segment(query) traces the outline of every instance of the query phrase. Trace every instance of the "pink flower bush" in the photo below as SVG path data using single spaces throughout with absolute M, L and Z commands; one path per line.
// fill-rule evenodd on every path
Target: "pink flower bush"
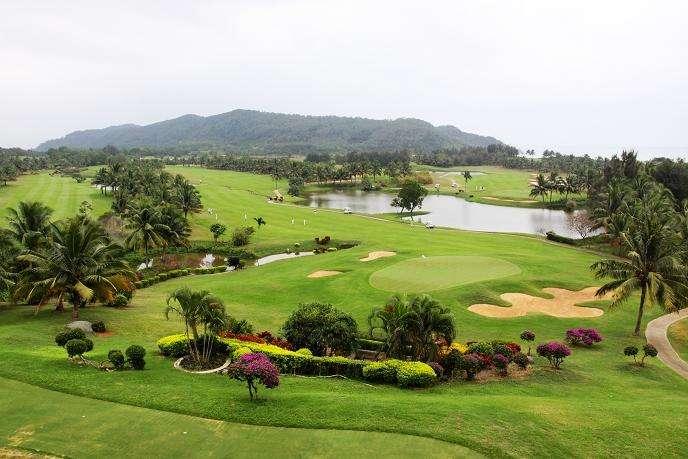
M 257 395 L 257 384 L 259 383 L 268 389 L 275 388 L 279 385 L 279 371 L 275 365 L 263 353 L 246 353 L 228 367 L 227 374 L 232 378 L 241 381 L 246 381 L 250 397 L 252 401 Z
M 537 354 L 548 359 L 550 363 L 554 368 L 559 369 L 561 364 L 565 358 L 571 354 L 570 348 L 563 343 L 552 341 L 550 342 L 541 344 L 537 346 Z
M 566 331 L 566 340 L 572 345 L 580 345 L 591 346 L 595 343 L 601 342 L 603 338 L 600 333 L 596 329 L 592 328 L 587 328 L 577 327 Z

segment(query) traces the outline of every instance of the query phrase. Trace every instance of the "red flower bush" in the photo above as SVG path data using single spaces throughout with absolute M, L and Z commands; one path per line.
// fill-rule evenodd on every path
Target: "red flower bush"
M 235 362 L 228 367 L 227 373 L 230 378 L 242 381 L 246 381 L 250 397 L 252 401 L 257 395 L 257 384 L 259 383 L 269 389 L 276 388 L 279 384 L 279 371 L 275 365 L 262 353 L 249 353 L 243 355 Z
M 566 340 L 572 345 L 580 345 L 591 346 L 595 343 L 601 342 L 603 338 L 600 333 L 596 329 L 592 328 L 587 328 L 577 327 L 566 331 Z
M 229 331 L 225 331 L 220 333 L 221 337 L 256 343 L 261 344 L 266 344 L 266 341 L 260 337 L 256 335 L 244 333 L 233 333 Z
M 554 368 L 559 369 L 561 364 L 565 358 L 571 354 L 569 347 L 562 343 L 554 341 L 537 345 L 537 354 L 548 359 L 550 363 Z
M 517 354 L 521 352 L 521 347 L 519 344 L 511 342 L 505 344 L 505 346 L 508 348 L 512 355 L 513 355 Z

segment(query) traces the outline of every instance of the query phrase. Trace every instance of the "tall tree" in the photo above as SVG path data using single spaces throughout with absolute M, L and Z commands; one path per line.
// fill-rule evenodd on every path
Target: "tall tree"
M 30 201 L 32 202 L 21 201 L 16 209 L 12 208 L 8 209 L 9 214 L 8 219 L 9 230 L 19 243 L 23 245 L 27 250 L 36 250 L 45 240 L 50 231 L 50 220 L 53 210 L 41 202 Z
M 143 248 L 146 255 L 150 247 L 163 246 L 166 242 L 165 235 L 172 232 L 171 228 L 167 225 L 161 222 L 161 213 L 159 209 L 147 200 L 140 200 L 129 208 L 127 214 L 125 228 L 130 231 L 129 235 L 126 239 L 125 243 L 130 247 L 135 248 Z

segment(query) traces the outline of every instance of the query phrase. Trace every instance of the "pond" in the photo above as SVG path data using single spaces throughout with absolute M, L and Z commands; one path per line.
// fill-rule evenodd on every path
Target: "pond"
M 544 235 L 548 231 L 553 231 L 560 235 L 576 238 L 581 236 L 569 227 L 569 217 L 564 211 L 535 208 L 523 208 L 498 206 L 467 201 L 453 196 L 429 194 L 425 199 L 421 210 L 429 214 L 414 217 L 414 221 L 429 222 L 435 225 L 477 231 L 508 232 Z M 388 213 L 396 211 L 390 206 L 393 195 L 385 192 L 364 192 L 360 190 L 343 189 L 314 193 L 307 196 L 305 203 L 309 207 L 339 209 L 349 208 L 352 212 L 369 214 Z

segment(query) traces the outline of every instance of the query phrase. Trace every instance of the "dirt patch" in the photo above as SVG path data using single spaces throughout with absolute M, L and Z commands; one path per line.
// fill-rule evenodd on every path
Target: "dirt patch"
M 388 251 L 375 251 L 373 252 L 369 252 L 368 256 L 360 259 L 360 261 L 365 262 L 372 261 L 381 258 L 389 257 L 397 255 L 396 254 L 396 252 Z
M 114 332 L 110 331 L 106 331 L 104 332 L 96 333 L 96 336 L 104 338 L 110 337 L 114 335 Z
M 320 270 L 312 273 L 307 276 L 309 278 L 318 278 L 334 276 L 343 273 L 339 271 L 324 270 Z
M 0 448 L 0 458 L 14 459 L 35 458 L 57 458 L 57 456 L 53 456 L 41 453 L 38 453 L 30 451 L 8 448 Z
M 601 299 L 595 296 L 598 287 L 589 287 L 579 291 L 573 291 L 557 288 L 544 288 L 544 292 L 551 294 L 554 298 L 542 298 L 520 293 L 505 293 L 499 296 L 505 301 L 512 304 L 508 308 L 489 304 L 473 304 L 467 310 L 484 316 L 496 318 L 507 318 L 524 316 L 530 313 L 543 314 L 563 318 L 588 318 L 600 316 L 605 312 L 598 308 L 576 306 L 576 304 Z

